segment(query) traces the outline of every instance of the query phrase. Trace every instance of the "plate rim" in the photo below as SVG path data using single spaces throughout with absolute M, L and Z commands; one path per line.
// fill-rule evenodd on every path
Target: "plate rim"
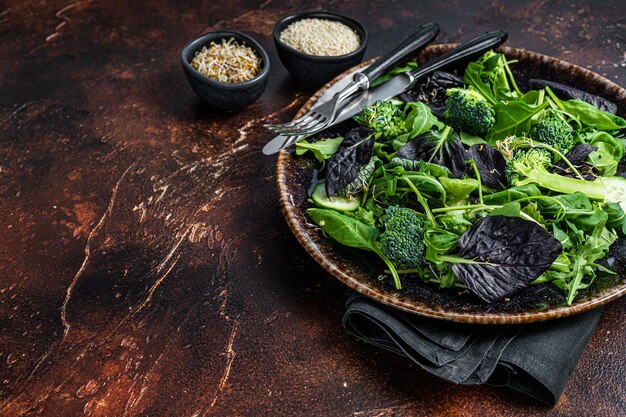
M 602 306 L 626 294 L 626 283 L 613 286 L 600 292 L 594 298 L 569 306 L 561 306 L 542 311 L 515 313 L 463 313 L 417 305 L 377 291 L 340 269 L 320 251 L 317 244 L 305 233 L 305 229 L 298 219 L 299 209 L 292 202 L 286 179 L 287 163 L 292 154 L 287 148 L 278 153 L 276 172 L 276 182 L 281 210 L 294 236 L 314 260 L 335 278 L 359 293 L 391 307 L 404 311 L 431 318 L 464 323 L 499 324 L 513 324 L 545 321 L 577 314 Z M 495 49 L 508 55 L 523 55 L 528 58 L 540 61 L 544 64 L 558 67 L 570 71 L 575 70 L 584 76 L 604 85 L 619 97 L 620 101 L 626 101 L 626 90 L 610 80 L 594 72 L 563 60 L 523 49 L 508 47 L 502 47 Z M 302 106 L 295 115 L 294 120 L 306 113 L 325 91 L 349 73 L 374 62 L 376 58 L 373 58 L 347 70 L 330 81 L 313 94 Z M 432 53 L 437 55 L 459 45 L 447 43 L 427 46 L 420 54 Z

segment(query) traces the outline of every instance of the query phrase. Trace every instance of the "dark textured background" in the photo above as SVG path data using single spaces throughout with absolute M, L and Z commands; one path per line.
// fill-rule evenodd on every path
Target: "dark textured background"
M 439 41 L 460 41 L 490 29 L 509 30 L 509 45 L 554 55 L 597 72 L 622 85 L 626 82 L 626 9 L 622 2 L 522 2 L 386 1 L 349 2 L 209 1 L 59 1 L 13 0 L 0 4 L 0 415 L 90 416 L 311 415 L 571 416 L 626 416 L 624 299 L 609 305 L 559 404 L 550 410 L 512 391 L 487 387 L 459 387 L 434 378 L 398 357 L 362 344 L 346 334 L 339 324 L 348 290 L 318 267 L 297 244 L 280 213 L 275 190 L 275 159 L 261 155 L 260 148 L 271 137 L 262 127 L 263 122 L 288 120 L 311 93 L 294 83 L 277 59 L 270 35 L 274 22 L 285 15 L 305 9 L 323 9 L 348 14 L 363 22 L 371 34 L 367 57 L 378 55 L 428 20 L 443 26 Z M 178 60 L 179 49 L 190 39 L 206 31 L 228 28 L 253 34 L 268 51 L 273 65 L 268 88 L 259 101 L 239 113 L 222 113 L 206 109 L 188 87 Z

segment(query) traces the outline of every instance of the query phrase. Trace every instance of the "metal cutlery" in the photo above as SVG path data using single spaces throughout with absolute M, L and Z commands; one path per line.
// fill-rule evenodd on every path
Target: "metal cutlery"
M 358 91 L 368 90 L 371 82 L 380 76 L 387 70 L 409 55 L 433 41 L 437 36 L 440 30 L 438 25 L 434 23 L 429 23 L 421 26 L 418 31 L 406 39 L 390 52 L 362 71 L 353 74 L 353 81 L 328 102 L 315 107 L 297 120 L 282 124 L 267 124 L 263 126 L 277 133 L 291 135 L 310 134 L 320 130 L 334 121 L 336 115 L 343 102 Z
M 421 79 L 435 71 L 465 61 L 476 59 L 485 52 L 502 44 L 507 38 L 507 32 L 498 31 L 484 34 L 464 43 L 432 60 L 413 71 L 401 73 L 385 83 L 370 90 L 363 91 L 350 98 L 336 116 L 333 122 L 323 127 L 326 128 L 348 119 L 358 113 L 365 107 L 379 100 L 387 100 L 411 88 Z M 268 156 L 292 145 L 296 142 L 310 136 L 318 131 L 312 133 L 300 135 L 279 135 L 266 144 L 262 151 Z

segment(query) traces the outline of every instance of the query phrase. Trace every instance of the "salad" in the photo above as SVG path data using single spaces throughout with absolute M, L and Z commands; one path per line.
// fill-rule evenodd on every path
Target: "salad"
M 617 173 L 626 145 L 626 120 L 616 115 L 616 105 L 602 98 L 552 81 L 530 80 L 524 92 L 520 89 L 505 55 L 490 51 L 466 67 L 462 75 L 436 71 L 428 80 L 393 99 L 374 103 L 353 118 L 353 127 L 343 135 L 296 143 L 296 155 L 311 155 L 319 161 L 322 180 L 313 187 L 308 215 L 323 232 L 340 244 L 376 254 L 382 268 L 399 291 L 404 280 L 417 280 L 444 288 L 466 288 L 487 303 L 500 301 L 526 286 L 549 282 L 563 291 L 566 304 L 572 304 L 580 290 L 590 286 L 599 272 L 613 273 L 603 260 L 618 237 L 626 234 L 626 179 Z M 391 74 L 415 68 L 415 63 L 392 70 Z

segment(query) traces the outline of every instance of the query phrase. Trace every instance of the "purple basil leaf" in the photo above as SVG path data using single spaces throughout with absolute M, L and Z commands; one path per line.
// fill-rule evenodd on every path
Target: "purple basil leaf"
M 449 169 L 455 178 L 461 178 L 465 171 L 467 155 L 462 143 L 457 133 L 451 129 L 445 139 L 441 139 L 441 131 L 435 130 L 425 133 L 408 142 L 402 147 L 398 151 L 395 156 L 399 158 L 413 161 L 422 160 L 440 165 Z
M 423 82 L 418 83 L 411 89 L 397 96 L 402 100 L 407 101 L 420 101 L 426 103 L 430 108 L 433 113 L 437 116 L 442 116 L 445 110 L 446 90 L 450 88 L 463 87 L 463 80 L 454 74 L 442 71 L 436 71 Z
M 586 172 L 582 173 L 586 180 L 593 180 L 594 176 L 592 171 L 593 169 L 593 165 L 585 161 L 585 160 L 590 154 L 598 149 L 597 147 L 584 143 L 582 144 L 576 144 L 565 156 L 570 162 L 573 165 L 578 169 Z M 561 159 L 557 164 L 554 165 L 554 172 L 561 175 L 572 177 L 575 175 L 570 170 L 568 165 Z
M 358 127 L 347 132 L 344 139 L 335 153 L 328 162 L 325 185 L 327 195 L 332 196 L 338 194 L 357 178 L 362 166 L 366 165 L 370 160 L 372 156 L 375 139 L 373 135 L 374 131 L 370 129 L 362 127 Z
M 588 103 L 603 111 L 613 114 L 617 114 L 617 106 L 612 102 L 602 97 L 588 93 L 584 91 L 559 83 L 541 79 L 531 79 L 529 83 L 532 89 L 541 89 L 547 86 L 562 100 L 577 99 Z
M 403 159 L 415 161 L 422 160 L 429 160 L 435 148 L 436 144 L 431 138 L 431 132 L 427 132 L 408 142 L 399 149 L 394 156 Z
M 494 190 L 501 190 L 507 188 L 507 180 L 505 174 L 506 161 L 499 151 L 486 144 L 477 144 L 470 147 L 467 152 L 469 158 L 475 162 L 481 178 L 481 182 L 486 186 Z
M 453 130 L 452 130 L 448 139 L 446 139 L 431 162 L 447 167 L 452 173 L 455 178 L 460 179 L 464 174 L 466 166 L 467 154 L 463 145 L 457 133 Z
M 457 245 L 457 256 L 485 264 L 452 263 L 451 267 L 457 278 L 479 297 L 489 303 L 499 300 L 528 285 L 551 266 L 562 250 L 561 242 L 536 223 L 516 217 L 495 216 L 483 218 L 474 223 L 461 237 Z

